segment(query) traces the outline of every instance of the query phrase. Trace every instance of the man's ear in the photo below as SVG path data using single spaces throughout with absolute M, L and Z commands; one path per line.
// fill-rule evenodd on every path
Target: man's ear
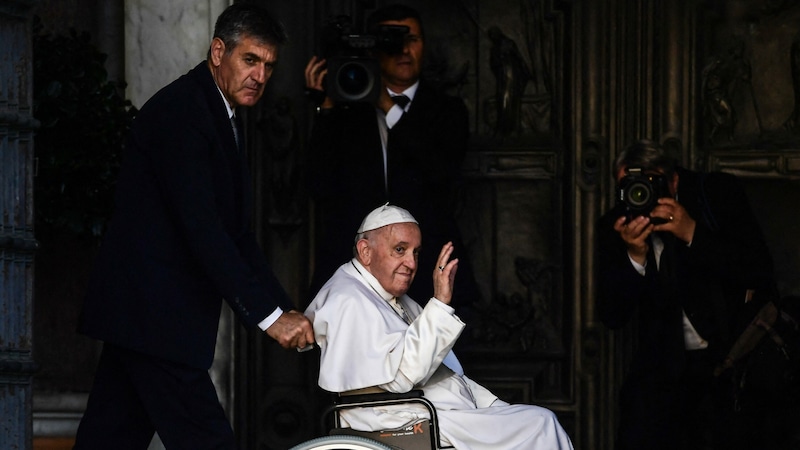
M 215 37 L 212 41 L 210 47 L 210 57 L 212 65 L 218 67 L 221 63 L 221 61 L 226 49 L 224 42 L 218 37 Z
M 367 239 L 360 239 L 356 244 L 356 249 L 358 256 L 359 261 L 365 266 L 369 265 L 371 261 L 371 248 Z

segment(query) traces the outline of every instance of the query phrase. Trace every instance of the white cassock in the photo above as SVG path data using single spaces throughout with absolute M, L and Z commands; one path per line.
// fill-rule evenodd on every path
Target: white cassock
M 531 405 L 510 405 L 464 375 L 460 364 L 451 350 L 465 325 L 454 313 L 453 308 L 433 298 L 422 308 L 405 294 L 399 300 L 411 325 L 390 304 L 392 297 L 357 260 L 353 260 L 340 267 L 322 288 L 305 312 L 313 324 L 317 343 L 321 350 L 319 386 L 330 392 L 342 392 L 377 386 L 392 392 L 406 392 L 414 388 L 422 389 L 425 395 L 436 407 L 443 444 L 451 445 L 460 450 L 573 449 L 571 441 L 553 413 L 548 409 Z M 413 404 L 348 410 L 342 413 L 343 423 L 357 429 L 374 431 L 400 428 L 428 416 L 422 406 Z

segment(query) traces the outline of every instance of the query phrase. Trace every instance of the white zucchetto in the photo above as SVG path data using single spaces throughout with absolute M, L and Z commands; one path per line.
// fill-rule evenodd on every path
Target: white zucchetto
M 375 209 L 366 216 L 358 230 L 357 234 L 380 228 L 387 225 L 401 223 L 413 223 L 418 224 L 417 220 L 405 209 L 387 203 L 382 206 Z

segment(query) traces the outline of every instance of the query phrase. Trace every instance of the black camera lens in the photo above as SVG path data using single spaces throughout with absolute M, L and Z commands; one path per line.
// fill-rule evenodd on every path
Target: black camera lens
M 354 62 L 346 63 L 339 69 L 337 76 L 337 83 L 344 95 L 354 97 L 358 97 L 371 90 L 374 81 L 373 76 L 364 65 Z
M 335 102 L 364 102 L 375 103 L 379 97 L 381 88 L 380 77 L 380 70 L 377 60 L 371 58 L 354 56 L 345 56 L 343 57 L 332 57 L 328 62 L 328 74 L 325 78 L 325 89 L 328 96 Z
M 634 183 L 627 188 L 627 203 L 632 207 L 639 207 L 649 204 L 652 195 L 650 187 L 642 183 Z
M 628 168 L 628 175 L 620 179 L 617 188 L 617 200 L 620 207 L 624 208 L 625 214 L 629 219 L 639 216 L 648 216 L 651 212 L 658 204 L 658 199 L 669 196 L 669 188 L 666 176 L 659 173 L 643 173 L 642 168 Z M 655 217 L 651 218 L 652 223 L 658 223 L 661 219 Z

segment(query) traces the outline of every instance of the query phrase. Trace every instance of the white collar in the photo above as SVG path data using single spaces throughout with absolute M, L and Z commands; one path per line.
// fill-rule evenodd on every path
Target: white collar
M 396 93 L 392 91 L 387 88 L 387 90 L 391 96 L 404 95 L 408 97 L 409 101 L 413 101 L 414 97 L 419 85 L 419 80 L 411 86 L 400 93 Z
M 386 291 L 380 284 L 376 278 L 356 259 L 358 258 L 353 258 L 351 262 L 356 270 L 362 277 L 367 284 L 383 299 L 388 302 L 394 298 L 394 296 Z
M 235 113 L 234 109 L 230 104 L 222 92 L 218 85 L 217 86 L 215 82 L 215 85 L 222 99 L 227 111 L 229 119 L 234 117 Z

